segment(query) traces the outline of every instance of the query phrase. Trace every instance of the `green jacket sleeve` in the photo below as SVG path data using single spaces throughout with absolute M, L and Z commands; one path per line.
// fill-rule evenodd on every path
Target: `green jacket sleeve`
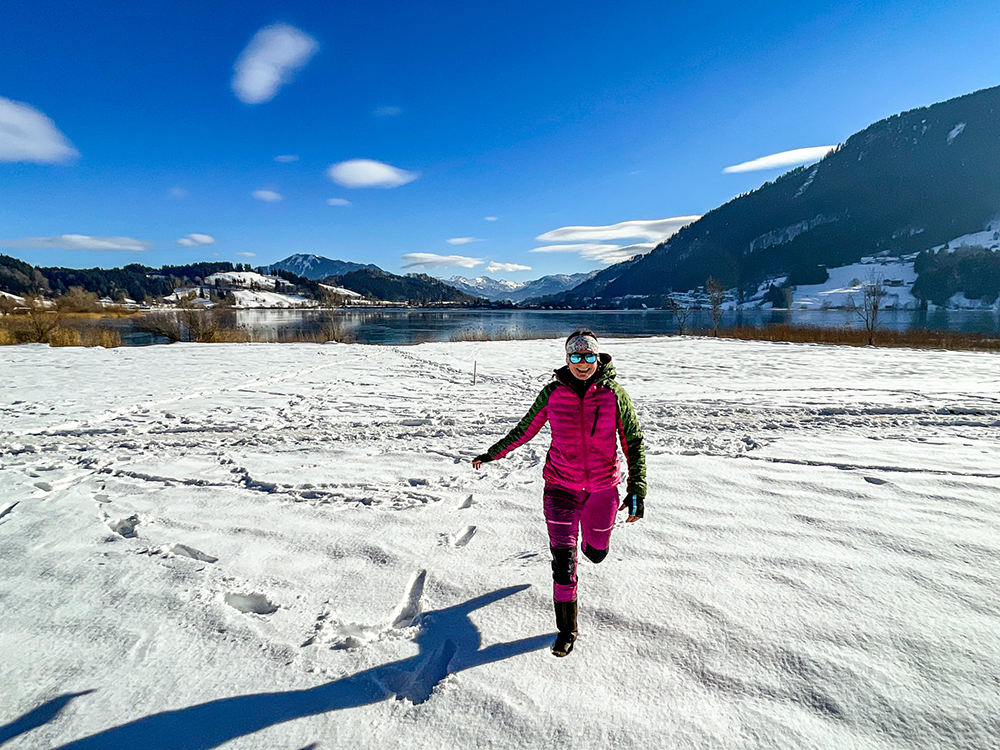
M 617 399 L 618 413 L 618 426 L 619 438 L 627 463 L 628 470 L 627 493 L 637 495 L 643 499 L 646 494 L 646 475 L 644 439 L 631 399 L 622 387 L 616 383 L 612 386 Z
M 517 447 L 527 442 L 535 436 L 548 419 L 547 406 L 552 391 L 556 388 L 557 383 L 552 382 L 542 389 L 532 406 L 515 427 L 502 439 L 489 448 L 487 452 L 491 459 L 497 459 L 502 458 Z

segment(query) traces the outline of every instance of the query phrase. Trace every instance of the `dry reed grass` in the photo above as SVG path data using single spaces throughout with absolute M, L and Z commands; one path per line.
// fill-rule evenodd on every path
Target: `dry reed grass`
M 772 325 L 764 327 L 744 327 L 719 329 L 719 337 L 744 340 L 775 341 L 798 343 L 815 343 L 836 345 L 867 346 L 867 334 L 865 330 L 845 327 L 834 328 L 782 325 Z M 875 335 L 875 346 L 894 348 L 900 347 L 913 348 L 1000 352 L 1000 338 L 981 333 L 971 333 L 940 330 L 912 329 L 903 331 L 891 330 L 876 330 Z M 698 336 L 712 336 L 711 332 L 693 332 Z
M 510 327 L 499 330 L 489 330 L 481 328 L 472 328 L 451 332 L 448 337 L 449 342 L 474 341 L 530 340 L 548 338 L 551 337 L 541 332 L 533 332 L 515 327 Z
M 47 341 L 51 347 L 65 347 L 82 346 L 82 339 L 79 329 L 58 327 L 48 332 Z
M 105 348 L 116 348 L 122 346 L 122 341 L 121 336 L 118 330 L 106 327 L 92 328 L 85 329 L 82 333 L 82 345 L 88 347 L 99 346 Z

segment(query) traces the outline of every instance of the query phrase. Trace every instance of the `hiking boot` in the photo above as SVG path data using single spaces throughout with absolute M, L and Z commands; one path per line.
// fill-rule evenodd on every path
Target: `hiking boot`
M 554 656 L 561 657 L 568 655 L 572 651 L 577 635 L 577 600 L 566 602 L 554 602 L 558 635 L 550 651 Z

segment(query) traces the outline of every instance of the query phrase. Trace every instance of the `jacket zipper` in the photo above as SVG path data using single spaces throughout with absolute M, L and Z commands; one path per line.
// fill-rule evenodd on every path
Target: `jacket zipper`
M 600 404 L 598 404 L 595 411 L 595 415 L 592 428 L 590 433 L 590 437 L 594 436 L 598 419 L 600 408 Z
M 581 444 L 583 454 L 583 458 L 585 482 L 584 491 L 589 491 L 590 484 L 589 475 L 589 466 L 588 457 L 589 449 L 585 426 L 585 398 L 590 389 L 588 388 L 581 399 L 580 404 L 580 422 Z

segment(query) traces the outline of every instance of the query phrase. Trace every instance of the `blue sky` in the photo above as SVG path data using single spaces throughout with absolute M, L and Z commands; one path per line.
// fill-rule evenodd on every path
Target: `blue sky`
M 784 172 L 793 164 L 741 172 L 726 169 L 790 150 L 815 149 L 797 157 L 809 160 L 880 118 L 999 84 L 1000 5 L 995 0 L 936 2 L 630 2 L 336 2 L 63 2 L 10 0 L 0 22 L 0 252 L 43 266 L 110 267 L 137 262 L 153 266 L 216 259 L 263 265 L 299 252 L 378 265 L 390 271 L 529 279 L 548 274 L 591 271 L 651 246 L 688 221 Z

